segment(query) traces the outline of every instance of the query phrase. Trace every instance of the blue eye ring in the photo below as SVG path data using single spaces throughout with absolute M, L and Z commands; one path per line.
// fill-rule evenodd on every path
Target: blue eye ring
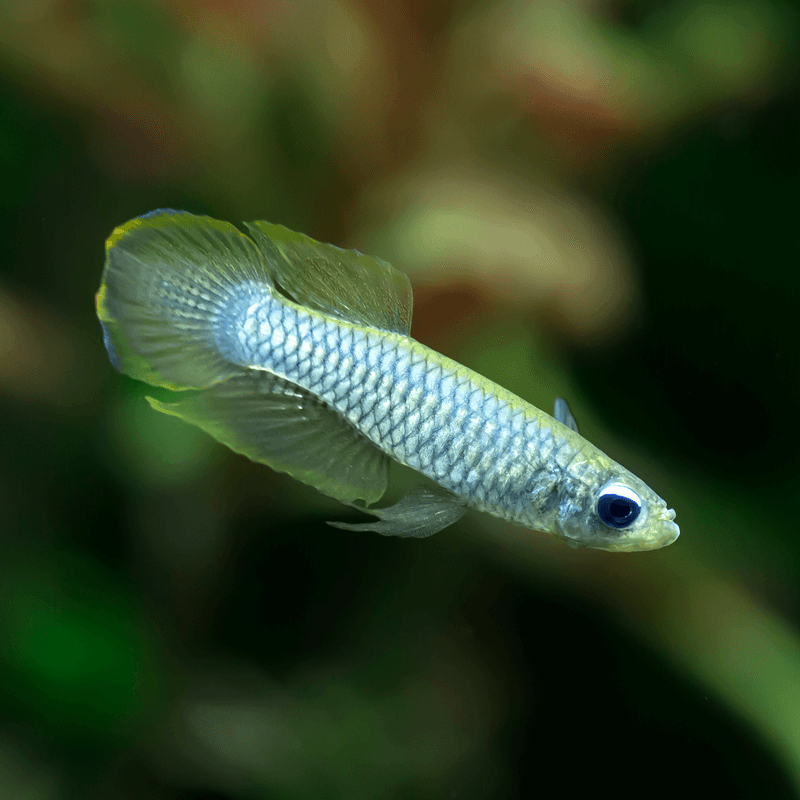
M 617 529 L 621 529 L 629 526 L 636 520 L 641 511 L 641 499 L 633 490 L 623 484 L 613 483 L 604 487 L 600 492 L 597 503 L 597 513 L 605 525 Z

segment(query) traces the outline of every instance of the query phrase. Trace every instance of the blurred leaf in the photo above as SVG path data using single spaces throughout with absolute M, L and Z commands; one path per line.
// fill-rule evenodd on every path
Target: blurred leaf
M 97 32 L 120 57 L 138 70 L 146 80 L 158 82 L 161 86 L 172 81 L 175 71 L 180 35 L 177 27 L 163 4 L 149 0 L 90 0 L 91 20 Z
M 50 563 L 29 559 L 5 564 L 0 629 L 3 679 L 1 688 L 7 703 L 67 739 L 104 734 L 129 735 L 144 722 L 143 713 L 153 701 L 158 679 L 140 612 L 136 608 L 129 593 L 114 585 L 114 578 L 93 562 L 64 553 L 52 554 Z

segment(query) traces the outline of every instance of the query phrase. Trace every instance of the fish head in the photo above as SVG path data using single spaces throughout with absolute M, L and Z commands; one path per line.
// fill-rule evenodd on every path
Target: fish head
M 681 532 L 675 521 L 675 511 L 667 507 L 667 503 L 642 481 L 624 468 L 614 465 L 617 469 L 590 470 L 571 482 L 575 490 L 566 494 L 559 505 L 555 527 L 557 533 L 569 544 L 576 547 L 587 547 L 615 552 L 633 552 L 658 549 L 674 542 Z

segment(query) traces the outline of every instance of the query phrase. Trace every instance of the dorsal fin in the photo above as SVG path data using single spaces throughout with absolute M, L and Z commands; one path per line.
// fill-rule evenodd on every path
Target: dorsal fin
M 295 302 L 351 322 L 407 335 L 410 331 L 412 310 L 412 290 L 407 276 L 383 260 L 365 255 L 355 250 L 345 250 L 332 245 L 318 242 L 305 235 L 291 231 L 282 226 L 261 221 L 246 223 L 247 229 L 263 256 L 273 282 Z

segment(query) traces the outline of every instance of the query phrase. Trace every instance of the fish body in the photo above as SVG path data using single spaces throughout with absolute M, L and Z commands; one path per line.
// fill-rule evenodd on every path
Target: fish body
M 407 336 L 395 332 L 372 330 L 304 309 L 280 299 L 265 296 L 255 287 L 247 292 L 231 322 L 238 337 L 226 355 L 237 363 L 272 372 L 313 393 L 389 456 L 423 474 L 478 509 L 531 528 L 552 527 L 558 504 L 559 487 L 600 466 L 582 446 L 587 442 L 538 409 L 471 370 Z
M 335 526 L 402 536 L 427 536 L 454 522 L 470 507 L 533 529 L 551 532 L 573 545 L 620 551 L 652 549 L 674 542 L 679 533 L 671 508 L 641 481 L 582 437 L 562 400 L 553 417 L 464 366 L 410 338 L 411 292 L 407 277 L 384 262 L 318 242 L 269 223 L 251 223 L 248 237 L 225 223 L 180 212 L 154 212 L 117 228 L 110 238 L 98 309 L 112 362 L 131 376 L 188 393 L 175 404 L 150 403 L 201 427 L 237 451 L 297 477 L 345 503 L 378 501 L 386 488 L 388 458 L 415 469 L 433 481 L 435 487 L 417 489 L 389 509 L 368 509 L 380 522 Z

